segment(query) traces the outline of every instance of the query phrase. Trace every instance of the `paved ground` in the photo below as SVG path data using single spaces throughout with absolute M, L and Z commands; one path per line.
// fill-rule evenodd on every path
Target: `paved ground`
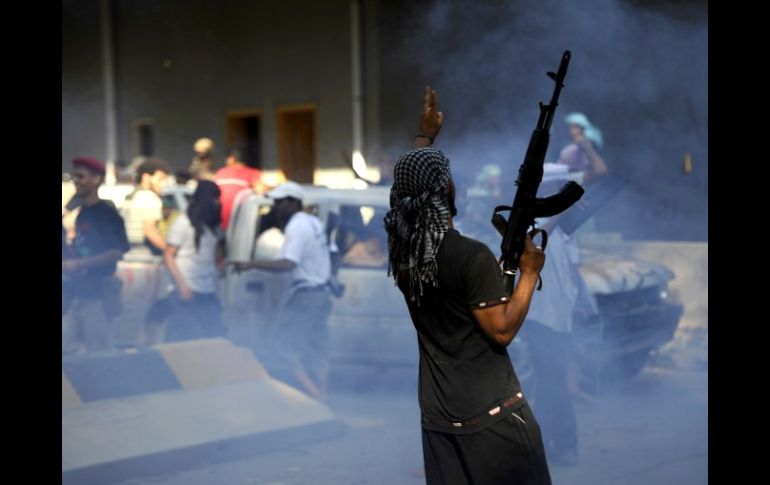
M 607 391 L 593 402 L 577 401 L 580 448 L 578 466 L 568 468 L 551 466 L 553 484 L 581 485 L 609 484 L 638 485 L 672 485 L 707 484 L 707 411 L 708 374 L 706 370 L 680 370 L 647 368 L 623 389 Z M 376 392 L 361 393 L 341 392 L 332 395 L 330 405 L 348 427 L 346 434 L 340 438 L 306 444 L 295 448 L 280 450 L 243 460 L 223 463 L 201 463 L 198 468 L 165 475 L 125 481 L 119 485 L 220 485 L 369 484 L 424 484 L 419 427 L 419 413 L 414 392 L 401 391 L 388 393 Z

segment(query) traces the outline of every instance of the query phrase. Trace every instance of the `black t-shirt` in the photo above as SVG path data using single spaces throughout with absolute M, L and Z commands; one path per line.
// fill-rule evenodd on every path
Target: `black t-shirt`
M 93 256 L 114 249 L 128 251 L 129 247 L 123 219 L 112 204 L 106 201 L 100 201 L 92 206 L 81 206 L 76 222 L 76 234 L 72 246 L 72 257 L 81 258 Z M 78 271 L 71 276 L 69 287 L 74 295 L 83 298 L 97 298 L 101 296 L 101 289 L 105 278 L 113 275 L 116 268 L 116 262 L 90 267 Z
M 493 254 L 483 243 L 463 236 L 451 228 L 442 241 L 436 258 L 438 270 L 438 288 L 426 285 L 418 306 L 408 298 L 408 282 L 400 281 L 399 286 L 405 296 L 412 320 L 417 331 L 420 356 L 419 385 L 419 398 L 424 428 L 447 432 L 446 423 L 466 421 L 488 411 L 505 399 L 520 392 L 520 384 L 514 372 L 507 350 L 487 337 L 473 316 L 472 309 L 507 302 L 510 296 L 505 294 L 501 271 Z M 467 429 L 456 429 L 448 432 L 467 433 Z M 499 413 L 498 418 L 503 418 L 506 413 Z

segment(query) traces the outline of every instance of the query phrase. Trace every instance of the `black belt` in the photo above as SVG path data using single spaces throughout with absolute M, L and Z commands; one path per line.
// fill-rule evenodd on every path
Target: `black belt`
M 293 292 L 304 291 L 311 291 L 326 290 L 328 285 L 327 283 L 312 285 L 306 282 L 296 281 L 291 284 L 291 288 Z
M 502 419 L 508 412 L 512 412 L 527 404 L 522 392 L 518 392 L 514 395 L 505 399 L 498 403 L 490 409 L 474 417 L 464 421 L 450 421 L 431 419 L 423 416 L 422 421 L 425 428 L 461 434 L 470 433 L 484 428 Z

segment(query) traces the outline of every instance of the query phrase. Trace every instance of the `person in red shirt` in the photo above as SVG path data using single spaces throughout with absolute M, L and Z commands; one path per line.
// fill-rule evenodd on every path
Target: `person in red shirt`
M 247 166 L 243 160 L 245 153 L 245 148 L 242 146 L 234 146 L 229 149 L 225 167 L 219 169 L 215 175 L 215 181 L 221 191 L 222 221 L 221 226 L 224 232 L 227 230 L 231 214 L 238 194 L 245 190 L 253 190 L 259 193 L 264 190 L 261 183 L 261 170 Z

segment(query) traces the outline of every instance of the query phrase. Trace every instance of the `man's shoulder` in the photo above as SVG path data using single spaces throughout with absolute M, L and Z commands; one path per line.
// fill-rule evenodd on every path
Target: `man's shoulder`
M 323 222 L 317 217 L 311 214 L 309 214 L 303 211 L 299 211 L 292 216 L 286 226 L 285 232 L 294 231 L 298 231 L 310 233 L 314 233 L 317 227 L 323 227 Z
M 302 224 L 311 224 L 322 223 L 322 221 L 316 216 L 303 211 L 297 211 L 291 218 L 289 222 L 290 223 L 294 222 Z
M 470 237 L 465 236 L 456 231 L 449 233 L 442 243 L 442 248 L 439 252 L 445 265 L 448 260 L 451 265 L 458 268 L 463 267 L 473 267 L 481 264 L 484 265 L 497 259 L 490 248 L 483 242 Z
M 80 214 L 84 214 L 84 217 L 112 217 L 114 216 L 121 217 L 114 203 L 107 199 L 99 199 L 99 201 L 92 205 L 88 206 L 81 206 Z
M 117 213 L 117 208 L 115 204 L 112 200 L 106 199 L 99 199 L 99 201 L 93 206 L 95 209 L 107 212 L 113 212 Z
M 245 166 L 238 167 L 238 172 L 251 175 L 256 174 L 261 174 L 261 170 L 257 168 L 244 165 Z
M 215 179 L 217 179 L 225 177 L 229 177 L 233 171 L 233 168 L 229 166 L 223 166 L 216 170 L 215 175 L 214 173 Z
M 76 225 L 86 224 L 92 227 L 97 231 L 105 235 L 113 235 L 116 231 L 121 229 L 125 232 L 124 220 L 112 202 L 108 200 L 100 199 L 97 203 L 87 207 L 82 207 L 78 215 Z
M 225 178 L 240 177 L 248 177 L 252 176 L 256 174 L 261 174 L 261 171 L 259 169 L 247 166 L 228 166 L 222 167 L 217 170 L 215 174 L 215 179 Z
M 464 254 L 472 255 L 481 251 L 490 252 L 489 248 L 482 242 L 473 238 L 465 236 L 455 230 L 450 230 L 445 237 L 445 243 L 448 248 L 454 251 L 460 252 Z
M 169 228 L 174 227 L 178 227 L 176 228 L 188 226 L 192 227 L 192 224 L 186 212 L 179 212 L 174 218 L 171 222 Z
M 132 195 L 128 204 L 133 207 L 143 207 L 162 206 L 162 200 L 158 194 L 153 191 L 149 189 L 139 189 Z
M 167 240 L 171 239 L 172 240 L 176 237 L 181 237 L 185 232 L 194 231 L 194 229 L 186 213 L 181 212 L 177 217 L 176 216 L 169 226 L 168 232 L 166 236 Z

